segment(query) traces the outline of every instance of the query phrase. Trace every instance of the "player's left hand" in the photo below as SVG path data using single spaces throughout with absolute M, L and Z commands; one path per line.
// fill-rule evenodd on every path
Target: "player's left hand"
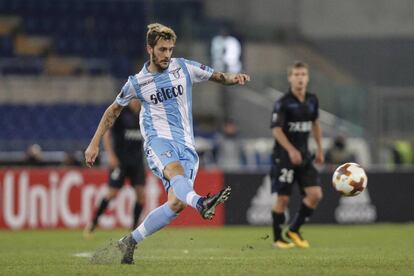
M 233 80 L 235 85 L 236 84 L 245 85 L 246 83 L 250 81 L 250 76 L 246 74 L 239 73 L 235 75 Z
M 85 162 L 87 166 L 87 167 L 91 168 L 93 165 L 99 153 L 99 146 L 95 145 L 91 143 L 85 151 Z
M 322 150 L 322 149 L 318 150 L 317 150 L 315 158 L 315 162 L 318 164 L 323 164 L 324 162 L 324 154 Z

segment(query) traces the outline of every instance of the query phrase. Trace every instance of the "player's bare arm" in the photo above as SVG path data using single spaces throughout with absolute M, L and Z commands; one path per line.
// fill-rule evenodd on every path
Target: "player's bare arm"
M 99 145 L 102 138 L 105 133 L 113 124 L 118 117 L 124 107 L 114 102 L 107 108 L 103 115 L 92 139 L 90 143 L 85 152 L 85 162 L 88 167 L 92 167 L 98 155 L 99 151 Z
M 283 131 L 284 130 L 280 127 L 276 127 L 272 129 L 272 133 L 274 137 L 281 146 L 288 152 L 289 156 L 290 159 L 293 164 L 298 165 L 302 163 L 302 158 L 301 154 L 290 142 Z
M 325 163 L 324 162 L 324 156 L 322 146 L 322 132 L 319 119 L 318 119 L 312 122 L 312 132 L 317 146 L 317 150 L 315 159 L 316 163 L 321 164 Z
M 213 72 L 212 77 L 211 75 L 210 80 L 224 85 L 237 85 L 235 84 L 244 85 L 250 81 L 250 76 L 246 74 L 238 73 L 229 73 L 217 72 Z
M 108 164 L 111 169 L 114 169 L 118 167 L 119 165 L 119 161 L 115 153 L 113 144 L 112 140 L 112 136 L 111 131 L 107 131 L 104 135 L 103 137 L 103 141 L 104 149 L 107 155 L 108 159 Z

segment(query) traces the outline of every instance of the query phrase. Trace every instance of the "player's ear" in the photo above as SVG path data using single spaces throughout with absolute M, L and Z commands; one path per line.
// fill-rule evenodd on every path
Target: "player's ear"
M 153 48 L 149 45 L 148 44 L 146 45 L 147 53 L 150 55 L 154 54 L 153 53 Z

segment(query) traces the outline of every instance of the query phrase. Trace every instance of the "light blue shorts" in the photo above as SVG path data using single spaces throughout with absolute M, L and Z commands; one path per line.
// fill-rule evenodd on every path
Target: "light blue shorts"
M 185 177 L 191 180 L 191 184 L 194 185 L 194 181 L 198 170 L 199 164 L 199 159 L 196 151 L 186 146 L 169 139 L 161 138 L 153 138 L 146 144 L 145 148 L 145 152 L 148 164 L 153 173 L 161 179 L 166 190 L 168 192 L 170 185 L 169 181 L 164 177 L 163 173 L 165 166 L 174 161 L 179 161 L 184 169 Z

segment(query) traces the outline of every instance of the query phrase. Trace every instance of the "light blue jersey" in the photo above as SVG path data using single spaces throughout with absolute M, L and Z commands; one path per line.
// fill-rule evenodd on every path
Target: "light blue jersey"
M 167 70 L 161 73 L 151 73 L 147 70 L 148 62 L 139 73 L 129 78 L 116 99 L 117 104 L 125 106 L 134 98 L 138 98 L 141 102 L 140 122 L 141 132 L 145 140 L 144 147 L 148 163 L 153 173 L 162 179 L 164 186 L 167 191 L 172 185 L 164 178 L 163 173 L 165 166 L 174 161 L 180 161 L 185 173 L 192 187 L 198 168 L 199 162 L 195 147 L 193 131 L 192 106 L 192 84 L 210 79 L 213 69 L 199 63 L 181 58 L 173 58 Z
M 192 107 L 192 84 L 195 83 L 209 80 L 213 72 L 213 69 L 197 62 L 191 61 L 181 58 L 172 58 L 168 69 L 161 73 L 150 73 L 147 69 L 148 63 L 146 63 L 140 72 L 134 76 L 130 76 L 117 97 L 116 102 L 121 105 L 126 107 L 132 98 L 138 98 L 141 102 L 140 125 L 146 145 L 153 139 L 157 137 L 175 141 L 188 147 L 195 149 L 193 130 Z

